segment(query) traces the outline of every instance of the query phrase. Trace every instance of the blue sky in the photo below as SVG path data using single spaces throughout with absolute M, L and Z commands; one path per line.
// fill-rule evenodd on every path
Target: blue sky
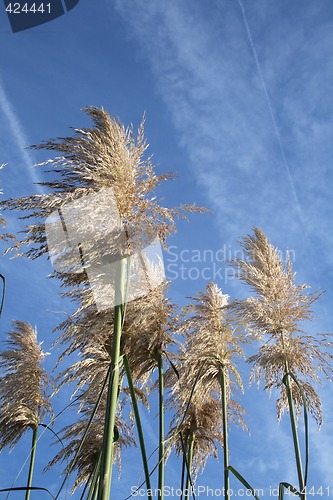
M 333 61 L 333 8 L 330 1 L 225 0 L 206 2 L 195 0 L 120 0 L 96 2 L 81 0 L 71 12 L 49 23 L 27 31 L 13 34 L 4 11 L 0 12 L 0 163 L 9 163 L 1 172 L 1 186 L 5 197 L 26 195 L 38 189 L 32 183 L 42 179 L 42 173 L 30 167 L 41 157 L 23 148 L 49 138 L 67 135 L 70 127 L 88 126 L 89 122 L 80 109 L 88 105 L 102 106 L 125 123 L 137 125 L 146 111 L 146 135 L 160 172 L 175 171 L 178 177 L 158 191 L 169 207 L 194 201 L 213 210 L 213 214 L 191 216 L 190 223 L 180 222 L 177 234 L 169 241 L 173 254 L 165 254 L 167 277 L 172 278 L 171 295 L 181 305 L 205 286 L 205 278 L 214 279 L 231 298 L 247 296 L 248 291 L 228 273 L 220 258 L 234 256 L 239 249 L 239 240 L 255 226 L 261 227 L 283 253 L 290 249 L 297 280 L 326 291 L 314 308 L 316 320 L 305 328 L 311 333 L 331 331 L 333 219 L 332 185 L 333 131 Z M 244 398 L 251 435 L 233 428 L 230 443 L 231 460 L 254 486 L 266 488 L 265 498 L 269 498 L 269 486 L 276 486 L 281 480 L 296 482 L 296 473 L 287 464 L 293 463 L 288 418 L 276 424 L 274 399 L 253 387 L 247 390 Z M 7 276 L 8 290 L 3 319 L 3 337 L 13 318 L 36 324 L 47 351 L 52 343 L 51 331 L 62 316 L 48 311 L 70 310 L 57 296 L 58 286 L 46 277 L 52 270 L 48 261 L 32 262 L 4 259 L 0 271 Z M 324 424 L 319 433 L 311 420 L 311 459 L 309 485 L 330 487 L 333 496 L 331 455 L 333 451 L 332 386 L 327 381 L 320 390 L 323 401 Z M 23 461 L 30 440 L 28 436 L 10 455 L 5 450 L 0 456 L 1 485 L 10 484 Z M 139 452 L 131 450 L 120 481 L 114 480 L 116 498 L 125 498 L 129 484 L 135 484 L 140 474 Z M 212 459 L 197 484 L 219 487 L 222 482 L 222 467 Z M 153 450 L 157 424 L 153 410 L 145 418 L 149 446 Z M 59 468 L 46 475 L 36 475 L 36 482 L 56 490 Z M 168 463 L 167 484 L 177 485 L 179 463 L 173 458 Z M 45 435 L 39 444 L 43 450 L 43 463 L 52 453 L 47 448 L 49 440 Z M 15 231 L 19 226 L 13 213 L 7 215 L 9 230 Z M 69 394 L 65 392 L 55 404 L 59 410 Z M 51 368 L 57 352 L 47 357 L 47 367 Z M 243 366 L 244 382 L 247 389 L 248 367 Z M 24 471 L 18 483 L 26 481 Z

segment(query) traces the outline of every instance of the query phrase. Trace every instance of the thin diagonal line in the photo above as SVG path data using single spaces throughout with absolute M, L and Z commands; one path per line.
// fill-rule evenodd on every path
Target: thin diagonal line
M 242 17 L 252 51 L 262 87 L 264 92 L 265 98 L 269 111 L 282 158 L 289 182 L 296 206 L 297 212 L 304 231 L 304 235 L 308 246 L 311 257 L 314 257 L 311 243 L 309 237 L 308 232 L 300 202 L 296 191 L 294 182 L 286 155 L 281 136 L 278 128 L 270 98 L 265 81 L 261 68 L 256 49 L 248 22 L 245 9 L 242 0 L 238 0 L 238 2 L 242 12 Z M 320 287 L 318 274 L 314 264 L 313 269 L 316 279 Z M 314 258 L 312 258 L 312 262 L 314 262 Z

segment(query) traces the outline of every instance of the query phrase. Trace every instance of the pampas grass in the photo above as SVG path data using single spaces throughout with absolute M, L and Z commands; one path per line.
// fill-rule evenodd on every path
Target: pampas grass
M 296 284 L 290 259 L 283 263 L 279 252 L 269 241 L 264 233 L 259 228 L 254 228 L 254 236 L 244 237 L 242 244 L 246 260 L 236 259 L 233 264 L 239 272 L 238 277 L 252 288 L 256 295 L 244 300 L 234 302 L 233 309 L 240 318 L 247 323 L 249 332 L 257 338 L 265 340 L 258 353 L 248 359 L 253 366 L 250 381 L 264 379 L 266 390 L 270 391 L 274 388 L 280 392 L 280 397 L 277 402 L 278 419 L 280 419 L 284 411 L 289 408 L 283 381 L 284 375 L 288 372 L 294 373 L 300 383 L 305 394 L 308 408 L 320 426 L 322 422 L 321 402 L 313 384 L 320 381 L 321 374 L 331 380 L 333 355 L 329 352 L 333 345 L 329 335 L 307 335 L 303 330 L 304 322 L 312 319 L 311 306 L 320 296 L 320 292 L 306 293 L 309 286 Z M 299 415 L 303 404 L 299 389 L 293 384 L 293 394 L 295 409 Z
M 256 337 L 265 341 L 256 353 L 247 360 L 253 365 L 250 380 L 265 380 L 265 390 L 276 389 L 280 395 L 276 404 L 279 420 L 286 409 L 290 414 L 292 432 L 299 483 L 299 491 L 302 499 L 306 498 L 307 455 L 306 459 L 305 474 L 303 469 L 298 439 L 296 417 L 300 415 L 301 409 L 305 406 L 315 418 L 320 426 L 322 422 L 321 400 L 315 389 L 315 384 L 319 382 L 322 374 L 332 381 L 332 365 L 333 357 L 330 351 L 333 345 L 329 335 L 312 336 L 303 333 L 303 322 L 312 319 L 311 306 L 319 298 L 320 292 L 306 293 L 307 285 L 297 285 L 289 256 L 284 264 L 277 248 L 273 247 L 264 233 L 258 228 L 254 228 L 254 235 L 243 238 L 242 245 L 246 259 L 237 259 L 232 263 L 238 271 L 238 277 L 253 289 L 255 296 L 234 303 L 233 311 L 248 324 L 249 331 Z
M 47 393 L 48 379 L 46 372 L 41 368 L 45 355 L 37 341 L 37 330 L 27 323 L 14 320 L 12 329 L 8 334 L 5 344 L 7 349 L 0 352 L 1 370 L 3 374 L 0 378 L 0 403 L 1 407 L 0 422 L 0 450 L 7 446 L 13 448 L 28 429 L 33 431 L 30 464 L 28 477 L 27 488 L 31 488 L 37 441 L 38 424 L 48 415 L 52 415 L 52 409 L 49 397 Z M 27 489 L 25 499 L 30 499 L 30 490 Z
M 0 450 L 7 446 L 14 447 L 25 431 L 30 428 L 35 429 L 44 418 L 52 413 L 49 397 L 47 393 L 48 381 L 47 375 L 41 366 L 45 356 L 37 339 L 37 331 L 29 324 L 18 321 L 13 321 L 13 328 L 8 334 L 5 344 L 7 349 L 0 352 L 1 367 L 0 388 L 0 402 L 1 406 L 0 425 Z
M 172 432 L 176 430 L 177 421 L 181 421 L 180 427 L 181 439 L 177 435 L 176 449 L 178 454 L 182 453 L 184 444 L 187 455 L 189 474 L 193 463 L 194 479 L 200 467 L 204 469 L 205 463 L 210 455 L 217 457 L 217 443 L 224 448 L 225 491 L 228 499 L 229 483 L 228 421 L 232 421 L 246 428 L 243 416 L 245 409 L 232 397 L 237 388 L 242 392 L 244 387 L 236 365 L 236 357 L 244 357 L 242 343 L 247 340 L 240 332 L 240 327 L 230 313 L 228 307 L 228 295 L 223 294 L 216 284 L 211 282 L 207 284 L 205 292 L 199 292 L 197 297 L 189 297 L 193 301 L 184 308 L 185 319 L 179 323 L 178 330 L 186 335 L 185 341 L 182 347 L 179 362 L 179 379 L 175 384 L 172 391 L 171 404 L 176 410 Z M 188 409 L 183 420 L 181 414 L 188 403 Z M 190 486 L 188 474 L 187 491 Z

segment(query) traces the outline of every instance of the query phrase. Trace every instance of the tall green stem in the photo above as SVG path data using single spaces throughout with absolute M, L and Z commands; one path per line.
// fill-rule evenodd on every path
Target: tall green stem
M 33 428 L 32 442 L 31 446 L 30 461 L 28 477 L 27 484 L 27 488 L 29 488 L 32 486 L 32 482 L 34 467 L 36 453 L 37 437 L 38 432 L 38 428 L 37 426 Z M 27 489 L 25 497 L 25 500 L 29 500 L 30 498 L 30 489 Z
M 86 499 L 87 500 L 97 500 L 98 490 L 98 484 L 100 476 L 100 472 L 101 456 L 102 450 L 101 450 L 98 457 L 95 467 L 90 477 L 90 478 L 86 484 L 86 486 L 81 495 L 80 500 Z M 85 491 L 88 486 L 89 483 L 89 489 L 86 497 L 85 496 Z
M 180 500 L 182 500 L 183 497 L 184 485 L 185 474 L 186 460 L 184 453 L 183 454 L 182 465 L 181 482 L 181 489 L 180 487 L 181 493 Z
M 298 477 L 300 491 L 302 500 L 306 500 L 305 484 L 304 479 L 303 469 L 300 448 L 297 429 L 295 410 L 294 406 L 292 390 L 288 374 L 289 370 L 288 364 L 286 361 L 285 365 L 286 373 L 286 387 L 289 407 L 289 411 L 292 431 L 293 440 L 295 455 Z
M 229 460 L 228 437 L 228 432 L 227 409 L 227 395 L 226 386 L 225 367 L 223 367 L 221 373 L 221 377 L 220 381 L 221 385 L 222 407 L 222 413 L 223 435 L 223 441 L 224 463 L 224 483 L 225 499 L 228 500 L 230 499 L 230 489 L 229 466 Z
M 97 481 L 94 488 L 92 500 L 97 500 L 98 498 L 98 484 Z
M 136 398 L 135 391 L 131 374 L 130 369 L 129 363 L 126 355 L 124 355 L 124 366 L 127 377 L 129 387 L 132 401 L 133 411 L 137 428 L 138 436 L 139 440 L 142 459 L 144 471 L 147 490 L 147 495 L 149 500 L 152 500 L 152 491 L 150 482 L 150 478 L 149 469 L 146 451 L 143 432 L 138 406 Z
M 191 483 L 191 473 L 193 461 L 194 441 L 194 436 L 193 432 L 191 432 L 189 440 L 188 451 L 187 465 L 188 469 L 187 473 L 186 490 L 185 500 L 189 500 L 190 498 L 190 493 L 192 484 Z
M 164 437 L 164 384 L 163 361 L 162 354 L 160 352 L 158 360 L 158 366 L 159 388 L 159 455 L 158 478 L 158 500 L 164 500 L 164 473 L 165 461 L 164 456 L 165 452 Z
M 110 498 L 114 452 L 114 431 L 118 401 L 120 345 L 123 320 L 123 310 L 125 283 L 126 259 L 124 258 L 117 262 L 118 267 L 116 275 L 115 288 L 114 326 L 111 357 L 111 366 L 109 383 L 107 397 L 107 402 L 103 441 L 103 445 L 101 469 L 101 476 L 99 484 L 98 496 L 98 500 L 109 500 Z

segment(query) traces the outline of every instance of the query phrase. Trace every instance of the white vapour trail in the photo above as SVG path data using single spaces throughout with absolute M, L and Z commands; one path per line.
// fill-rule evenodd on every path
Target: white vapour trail
M 1 82 L 0 83 L 0 108 L 3 114 L 7 120 L 11 131 L 21 156 L 24 163 L 27 168 L 28 173 L 31 177 L 34 183 L 38 183 L 39 181 L 38 177 L 35 170 L 31 167 L 35 163 L 26 148 L 29 144 L 28 139 L 23 130 L 18 118 L 8 97 L 5 91 Z M 44 193 L 42 187 L 37 184 L 37 189 L 39 193 Z
M 286 155 L 281 136 L 277 124 L 271 101 L 258 57 L 256 49 L 251 32 L 248 22 L 246 12 L 242 0 L 237 0 L 241 9 L 244 24 L 255 61 L 261 84 L 264 92 L 265 98 L 272 121 L 280 151 L 293 195 L 299 218 L 304 230 L 304 235 L 306 239 L 310 253 L 313 254 L 311 244 L 301 206 L 295 187 L 289 164 Z M 314 272 L 319 284 L 319 278 L 315 267 L 313 265 Z
M 267 105 L 270 113 L 280 150 L 284 165 L 287 173 L 291 188 L 299 213 L 302 223 L 304 224 L 303 216 L 298 197 L 296 192 L 294 183 L 286 156 L 280 133 L 277 125 L 274 112 L 272 106 L 271 101 L 263 75 L 252 36 L 249 26 L 244 6 L 241 0 L 238 0 L 242 13 L 244 23 L 257 68 L 260 80 L 264 93 Z

